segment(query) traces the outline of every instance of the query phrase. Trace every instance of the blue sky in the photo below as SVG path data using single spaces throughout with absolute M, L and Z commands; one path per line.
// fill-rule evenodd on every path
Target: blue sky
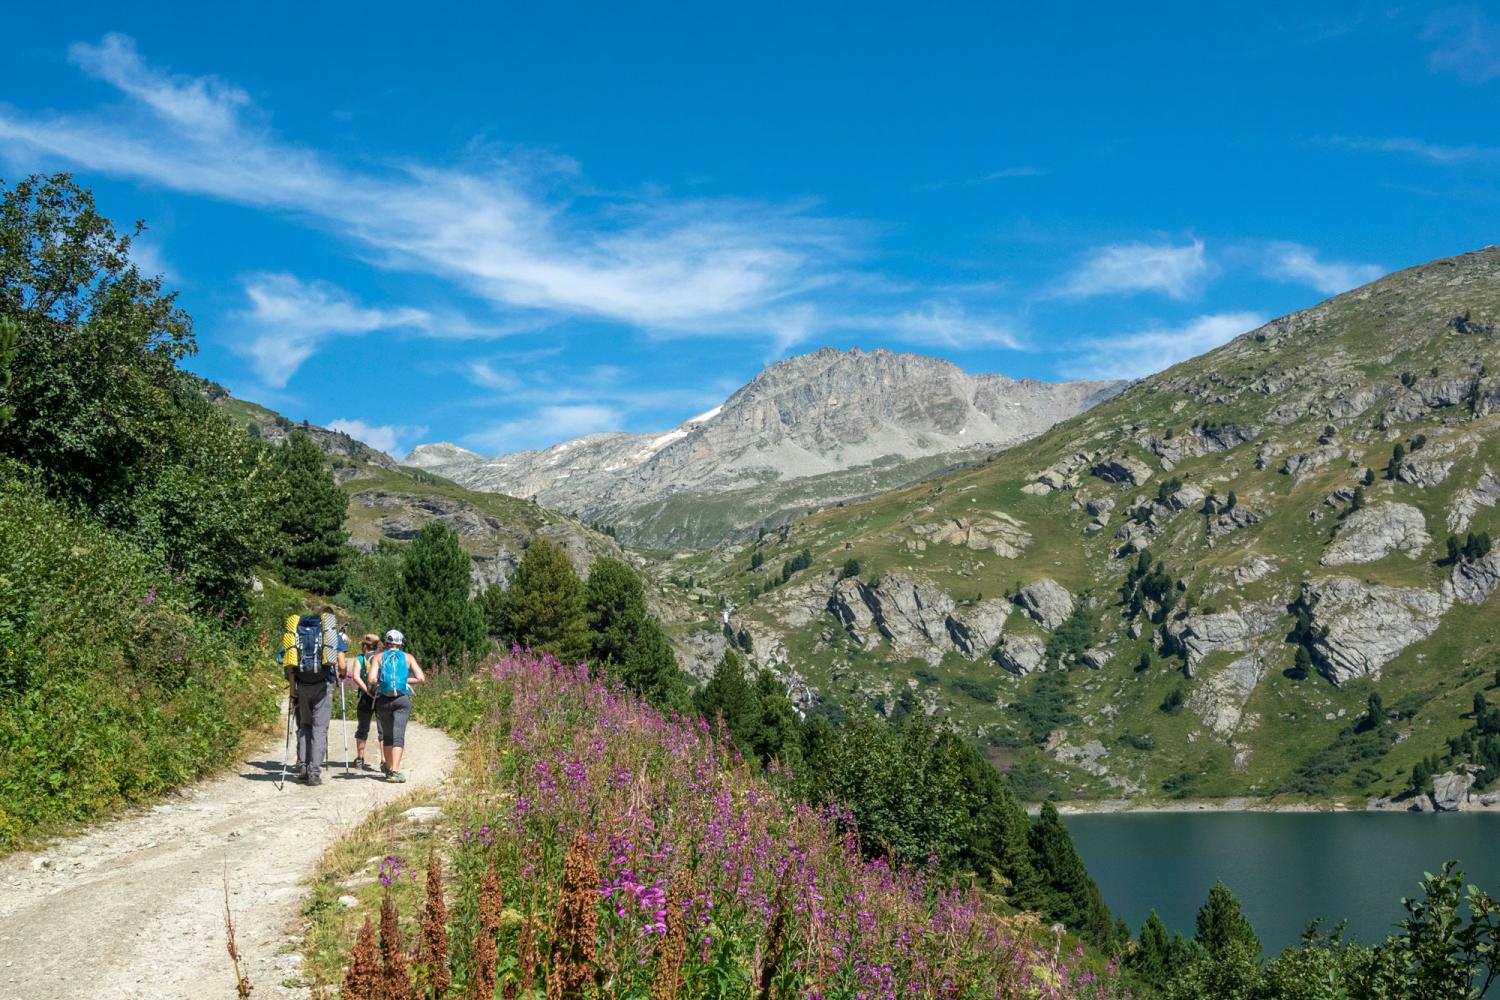
M 823 346 L 916 350 L 949 358 L 969 370 L 1053 379 L 1142 375 L 1387 271 L 1496 242 L 1500 11 L 1482 6 L 869 4 L 639 5 L 552 3 L 449 9 L 388 5 L 153 6 L 71 4 L 64 16 L 35 3 L 9 13 L 0 49 L 0 177 L 67 168 L 95 190 L 106 215 L 149 223 L 139 260 L 165 277 L 197 320 L 197 371 L 293 417 L 343 427 L 398 455 L 419 441 L 452 440 L 488 453 L 533 447 L 596 430 L 663 430 L 712 406 L 774 359 Z

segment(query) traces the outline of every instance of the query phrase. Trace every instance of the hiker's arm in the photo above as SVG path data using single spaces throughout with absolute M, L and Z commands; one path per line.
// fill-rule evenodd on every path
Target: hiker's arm
M 409 683 L 422 683 L 426 680 L 425 675 L 416 659 L 408 654 L 409 678 Z

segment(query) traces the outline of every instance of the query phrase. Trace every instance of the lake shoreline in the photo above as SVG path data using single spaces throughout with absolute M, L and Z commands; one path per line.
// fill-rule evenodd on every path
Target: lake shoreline
M 1060 816 L 1134 813 L 1149 814 L 1210 813 L 1343 813 L 1376 812 L 1408 814 L 1416 812 L 1402 803 L 1374 804 L 1374 800 L 1363 803 L 1352 803 L 1338 800 L 1321 802 L 1281 801 L 1245 796 L 1220 799 L 1157 800 L 1115 799 L 1082 800 L 1054 803 Z M 1451 814 L 1500 812 L 1500 799 L 1484 805 L 1476 795 L 1472 800 Z M 1040 804 L 1026 804 L 1027 812 L 1035 816 L 1040 810 Z

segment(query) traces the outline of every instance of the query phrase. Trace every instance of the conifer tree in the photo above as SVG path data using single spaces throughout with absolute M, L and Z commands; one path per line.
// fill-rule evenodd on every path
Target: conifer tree
M 620 678 L 629 689 L 658 705 L 673 705 L 682 700 L 684 688 L 674 653 L 660 625 L 648 612 L 644 587 L 638 575 L 630 566 L 616 559 L 603 558 L 593 563 L 583 594 L 588 633 L 587 659 L 591 664 Z
M 584 603 L 584 588 L 564 550 L 556 542 L 539 537 L 528 547 L 507 591 L 504 608 L 502 638 L 507 643 L 516 643 L 540 652 L 551 653 L 565 662 L 581 661 L 588 652 L 587 624 Z
M 400 619 L 394 626 L 405 633 L 408 648 L 425 660 L 457 659 L 466 654 L 479 654 L 487 645 L 479 604 L 470 599 L 470 558 L 462 548 L 457 533 L 441 521 L 431 521 L 424 525 L 404 551 L 395 589 L 395 606 Z
M 1165 987 L 1190 959 L 1192 952 L 1188 942 L 1179 934 L 1170 933 L 1153 908 L 1138 934 L 1136 948 L 1125 959 L 1126 966 L 1141 982 L 1159 989 Z
M 1053 805 L 1049 802 L 1044 804 L 1040 815 L 1031 828 L 1029 838 L 1036 865 L 1048 888 L 1045 911 L 1070 929 L 1099 944 L 1112 942 L 1114 927 L 1113 920 L 1097 886 L 1090 877 L 1070 835 Z
M 272 452 L 273 466 L 284 487 L 283 500 L 276 509 L 276 530 L 280 543 L 276 562 L 284 580 L 290 585 L 322 594 L 334 594 L 342 587 L 347 576 L 349 552 L 344 527 L 349 499 L 324 466 L 322 453 L 309 435 L 294 431 L 283 445 Z
M 1260 943 L 1249 921 L 1245 916 L 1236 897 L 1221 881 L 1216 881 L 1210 892 L 1207 900 L 1196 916 L 1196 941 L 1206 949 L 1212 958 L 1219 959 L 1239 950 L 1255 956 L 1260 951 Z
M 723 724 L 737 744 L 745 751 L 752 747 L 757 737 L 760 714 L 759 699 L 754 688 L 746 677 L 742 661 L 733 648 L 726 648 L 709 681 L 699 692 L 696 701 L 697 710 L 711 722 L 717 724 L 722 715 Z

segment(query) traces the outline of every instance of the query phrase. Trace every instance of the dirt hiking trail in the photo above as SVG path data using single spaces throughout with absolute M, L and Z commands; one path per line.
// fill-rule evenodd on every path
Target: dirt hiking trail
M 284 732 L 252 750 L 237 768 L 177 793 L 161 804 L 36 853 L 24 852 L 0 861 L 0 1000 L 206 1000 L 235 997 L 235 984 L 225 945 L 223 908 L 226 865 L 238 947 L 246 958 L 256 1000 L 304 994 L 282 990 L 281 980 L 298 976 L 299 956 L 277 954 L 305 898 L 307 886 L 325 849 L 379 805 L 443 780 L 456 758 L 455 744 L 443 734 L 412 721 L 407 729 L 406 784 L 386 783 L 377 772 L 344 774 L 341 725 L 336 717 L 330 728 L 330 752 L 339 763 L 323 772 L 323 784 L 313 789 L 290 781 L 278 792 Z M 352 755 L 354 726 L 350 705 L 349 736 Z

